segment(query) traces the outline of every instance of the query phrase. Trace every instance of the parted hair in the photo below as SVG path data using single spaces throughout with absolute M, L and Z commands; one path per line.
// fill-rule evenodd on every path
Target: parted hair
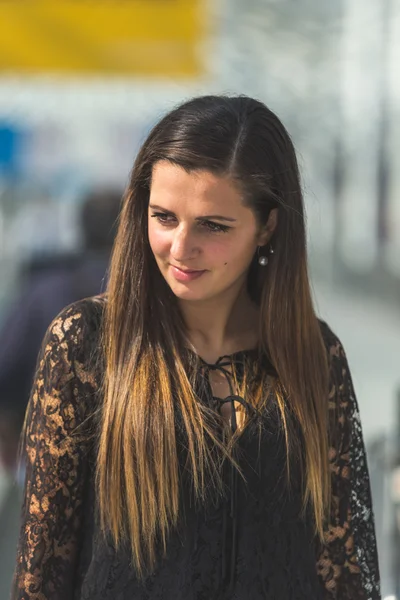
M 130 544 L 134 565 L 140 576 L 155 567 L 157 542 L 161 541 L 165 552 L 169 532 L 179 521 L 179 444 L 177 439 L 176 416 L 180 414 L 187 452 L 187 462 L 196 498 L 203 502 L 210 487 L 218 493 L 222 488 L 221 463 L 225 460 L 234 460 L 229 449 L 215 433 L 207 410 L 197 401 L 192 376 L 185 360 L 186 334 L 177 301 L 158 269 L 148 239 L 148 207 L 153 167 L 158 161 L 168 161 L 190 172 L 203 170 L 231 178 L 243 195 L 243 202 L 253 210 L 260 224 L 265 224 L 272 208 L 278 209 L 277 226 L 273 235 L 274 256 L 267 269 L 258 268 L 256 257 L 249 269 L 248 280 L 249 292 L 260 307 L 259 348 L 273 366 L 276 377 L 251 377 L 252 385 L 246 392 L 252 403 L 260 406 L 272 392 L 278 403 L 287 446 L 288 474 L 290 479 L 289 455 L 300 452 L 303 456 L 304 508 L 312 507 L 316 534 L 322 537 L 324 521 L 329 510 L 330 484 L 328 457 L 328 369 L 326 352 L 313 306 L 308 275 L 303 197 L 297 160 L 292 140 L 278 117 L 261 102 L 245 96 L 203 96 L 187 101 L 170 112 L 152 129 L 137 156 L 124 199 L 110 268 L 103 336 L 105 376 L 96 476 L 102 525 L 118 546 L 124 538 Z M 300 432 L 290 426 L 288 416 L 293 414 L 300 426 Z

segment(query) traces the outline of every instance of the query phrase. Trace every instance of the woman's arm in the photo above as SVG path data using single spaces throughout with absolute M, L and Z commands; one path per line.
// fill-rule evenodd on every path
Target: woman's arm
M 317 563 L 318 573 L 326 592 L 325 596 L 326 600 L 377 600 L 381 599 L 379 572 L 369 476 L 358 406 L 345 353 L 340 341 L 327 329 L 330 364 L 330 384 L 329 407 L 331 441 L 329 454 L 332 480 L 331 510 L 330 519 L 325 532 L 325 546 L 319 549 Z
M 88 382 L 83 375 L 84 367 L 76 358 L 78 351 L 82 356 L 82 312 L 77 309 L 79 302 L 66 309 L 53 321 L 45 337 L 39 357 L 36 375 L 27 411 L 26 433 L 24 438 L 26 469 L 26 477 L 20 534 L 11 600 L 69 600 L 73 598 L 74 583 L 81 533 L 84 483 L 87 469 L 87 438 L 81 425 L 84 418 L 84 400 Z

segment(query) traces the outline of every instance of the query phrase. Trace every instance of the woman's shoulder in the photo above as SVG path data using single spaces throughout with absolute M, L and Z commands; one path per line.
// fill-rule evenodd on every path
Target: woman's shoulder
M 321 331 L 325 345 L 328 359 L 329 377 L 329 407 L 342 413 L 357 410 L 357 404 L 353 387 L 351 374 L 345 350 L 340 339 L 325 321 L 320 321 Z
M 52 403 L 51 414 L 60 416 L 61 422 L 65 415 L 75 415 L 73 420 L 81 422 L 86 415 L 87 408 L 91 410 L 95 405 L 97 400 L 97 392 L 101 390 L 103 370 L 101 335 L 101 326 L 106 299 L 102 295 L 83 299 L 66 306 L 53 320 L 49 326 L 45 335 L 38 358 L 35 381 L 36 392 L 32 394 L 31 409 L 34 413 L 43 402 Z
M 73 343 L 84 336 L 94 332 L 99 331 L 103 318 L 104 310 L 106 303 L 106 296 L 103 294 L 82 299 L 74 302 L 64 307 L 53 320 L 49 327 L 49 332 L 53 332 L 58 334 L 58 336 L 62 336 L 65 341 L 70 341 Z
M 97 295 L 85 298 L 76 301 L 64 307 L 57 315 L 54 320 L 60 319 L 64 320 L 72 317 L 74 319 L 84 317 L 99 316 L 103 313 L 107 300 L 107 295 L 104 293 Z
M 319 319 L 319 323 L 322 337 L 324 342 L 330 364 L 346 360 L 346 356 L 341 340 L 331 328 L 327 322 L 323 320 Z
M 93 358 L 98 357 L 101 345 L 101 328 L 105 306 L 107 301 L 106 296 L 102 294 L 77 301 L 63 308 L 50 324 L 43 342 L 42 350 L 46 355 L 49 351 L 62 357 L 69 362 L 76 362 L 87 365 Z

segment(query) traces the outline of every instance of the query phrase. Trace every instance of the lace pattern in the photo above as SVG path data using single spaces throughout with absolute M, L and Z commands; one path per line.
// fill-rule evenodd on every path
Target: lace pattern
M 12 600 L 59 600 L 111 598 L 118 600 L 129 598 L 160 600 L 174 596 L 174 600 L 212 598 L 215 591 L 214 572 L 217 568 L 220 534 L 215 532 L 220 520 L 217 513 L 189 534 L 196 539 L 188 547 L 191 554 L 182 557 L 182 544 L 173 549 L 174 565 L 168 572 L 168 580 L 152 578 L 146 591 L 138 591 L 126 556 L 124 565 L 109 550 L 96 557 L 92 557 L 93 547 L 90 541 L 95 534 L 88 526 L 85 510 L 92 511 L 85 496 L 90 472 L 91 435 L 86 418 L 94 409 L 101 376 L 93 359 L 98 342 L 98 333 L 104 299 L 97 297 L 76 303 L 63 310 L 50 326 L 43 344 L 27 413 L 26 450 L 27 471 Z M 321 327 L 329 354 L 331 367 L 329 407 L 332 444 L 329 455 L 332 478 L 332 499 L 330 520 L 326 527 L 324 545 L 315 542 L 314 565 L 310 567 L 309 582 L 315 576 L 323 600 L 380 600 L 379 574 L 368 470 L 358 407 L 344 350 L 326 324 L 322 323 Z M 274 571 L 268 584 L 267 569 L 263 572 L 263 545 L 269 541 L 267 537 L 257 545 L 252 542 L 260 530 L 262 500 L 256 498 L 245 519 L 239 542 L 246 551 L 246 565 L 239 555 L 237 582 L 248 581 L 241 594 L 239 586 L 230 598 L 260 600 L 272 596 Z M 311 583 L 298 584 L 282 580 L 286 600 L 310 599 Z M 278 562 L 291 553 L 284 545 L 294 527 L 288 527 L 276 541 L 273 557 Z M 110 580 L 105 573 L 118 572 L 114 590 L 110 589 Z M 275 524 L 280 522 L 281 515 L 267 516 Z M 107 580 L 102 589 L 99 583 Z

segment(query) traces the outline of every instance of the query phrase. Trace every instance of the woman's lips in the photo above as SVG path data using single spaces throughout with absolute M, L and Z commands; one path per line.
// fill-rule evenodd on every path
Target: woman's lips
M 203 270 L 183 270 L 177 267 L 170 265 L 171 270 L 174 277 L 177 281 L 184 282 L 188 282 L 197 279 L 207 271 Z

